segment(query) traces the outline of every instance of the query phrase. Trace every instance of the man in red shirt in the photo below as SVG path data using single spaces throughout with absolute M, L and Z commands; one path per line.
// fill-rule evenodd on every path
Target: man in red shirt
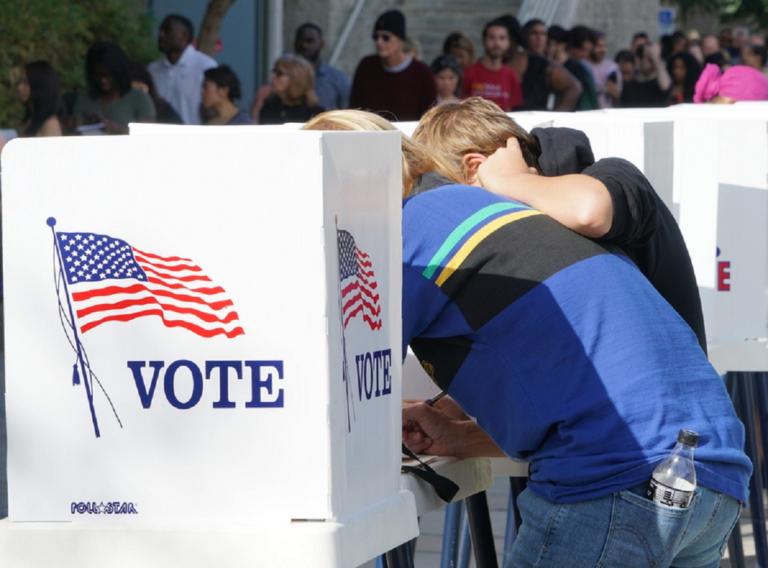
M 492 101 L 505 111 L 509 111 L 519 107 L 523 104 L 522 92 L 518 78 L 513 70 L 503 64 L 503 58 L 510 46 L 510 39 L 508 29 L 501 20 L 493 20 L 484 27 L 483 36 L 485 54 L 477 62 L 465 70 L 462 93 L 464 97 L 479 96 Z

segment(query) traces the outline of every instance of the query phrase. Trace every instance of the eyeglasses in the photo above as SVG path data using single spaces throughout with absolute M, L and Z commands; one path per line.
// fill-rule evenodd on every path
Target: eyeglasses
M 384 42 L 388 42 L 392 39 L 392 35 L 388 33 L 373 33 L 372 38 L 375 42 L 380 40 Z
M 287 73 L 281 69 L 273 68 L 271 71 L 271 73 L 278 77 L 279 77 L 287 75 Z

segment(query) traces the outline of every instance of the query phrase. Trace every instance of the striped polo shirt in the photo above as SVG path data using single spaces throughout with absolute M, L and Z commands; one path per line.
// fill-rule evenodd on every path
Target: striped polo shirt
M 403 203 L 403 334 L 429 375 L 466 410 L 508 455 L 531 461 L 530 488 L 553 502 L 575 502 L 603 496 L 647 481 L 656 465 L 669 453 L 681 428 L 696 430 L 702 436 L 695 458 L 699 484 L 746 501 L 751 464 L 743 451 L 744 433 L 721 379 L 708 362 L 690 328 L 627 258 L 600 244 L 580 236 L 523 203 L 503 199 L 480 188 L 451 185 L 418 194 Z

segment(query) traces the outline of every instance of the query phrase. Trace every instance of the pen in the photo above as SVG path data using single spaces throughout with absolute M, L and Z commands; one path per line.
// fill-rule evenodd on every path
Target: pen
M 425 404 L 432 406 L 439 400 L 447 394 L 446 390 L 436 395 L 430 398 L 425 401 Z

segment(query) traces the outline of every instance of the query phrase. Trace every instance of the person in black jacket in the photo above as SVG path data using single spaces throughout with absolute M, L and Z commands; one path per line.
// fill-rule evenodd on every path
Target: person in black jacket
M 701 302 L 691 260 L 681 232 L 672 214 L 642 172 L 629 162 L 619 158 L 606 158 L 595 162 L 588 138 L 582 131 L 565 128 L 535 128 L 529 135 L 521 129 L 522 137 L 499 142 L 499 149 L 484 161 L 479 173 L 483 188 L 527 204 L 550 216 L 572 230 L 593 239 L 620 247 L 694 331 L 702 349 L 706 352 L 706 340 Z M 478 125 L 502 125 L 512 120 L 497 107 L 479 99 L 475 98 L 429 111 L 413 135 L 417 141 L 438 152 L 457 148 L 447 136 L 432 136 L 428 123 L 437 112 L 454 113 L 454 123 L 473 125 L 464 133 L 469 143 Z M 432 187 L 452 182 L 425 176 Z M 537 155 L 536 167 L 531 166 L 531 155 Z M 417 184 L 415 193 L 428 188 Z M 457 126 L 452 132 L 459 135 Z

